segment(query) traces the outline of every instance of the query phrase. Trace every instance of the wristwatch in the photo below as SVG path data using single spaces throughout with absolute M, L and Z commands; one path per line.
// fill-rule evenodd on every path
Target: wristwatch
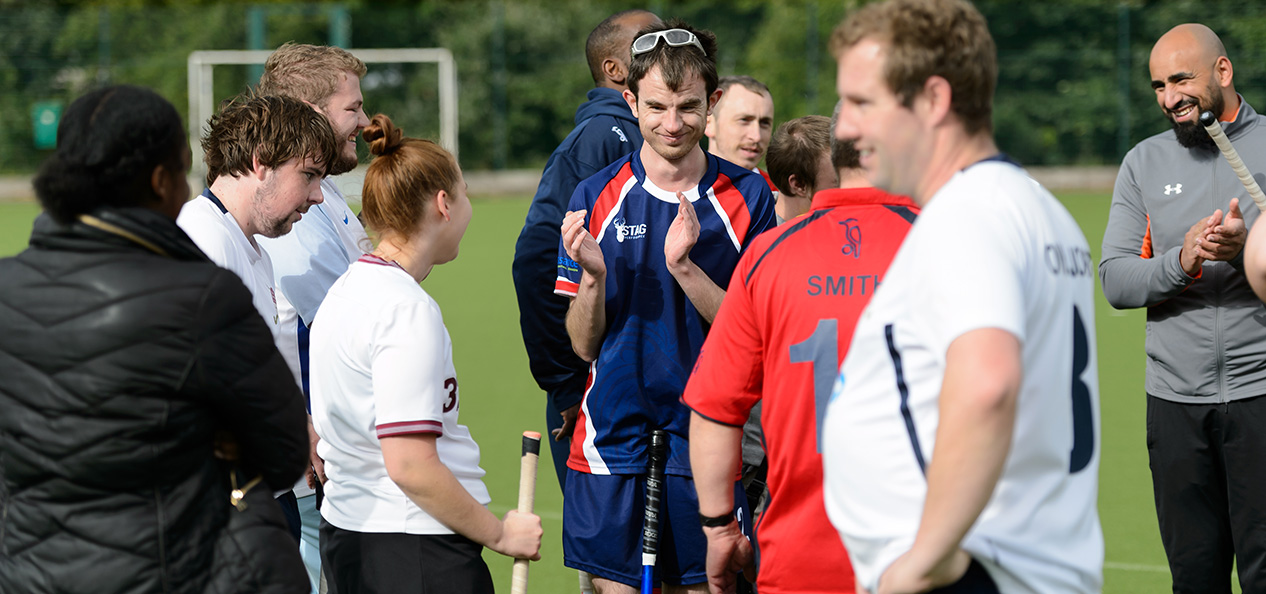
M 702 527 L 721 527 L 726 526 L 735 521 L 735 517 L 733 513 L 729 513 L 719 516 L 712 517 L 701 514 L 699 516 Z

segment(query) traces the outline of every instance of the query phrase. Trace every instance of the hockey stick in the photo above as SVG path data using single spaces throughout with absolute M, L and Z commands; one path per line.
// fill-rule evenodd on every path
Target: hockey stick
M 524 431 L 522 440 L 521 471 L 519 488 L 518 513 L 532 513 L 534 505 L 534 498 L 541 434 L 533 431 Z M 529 569 L 529 561 L 525 559 L 516 559 L 513 565 L 511 594 L 526 594 L 527 590 Z
M 658 429 L 652 431 L 649 452 L 649 462 L 646 483 L 643 536 L 643 567 L 641 587 L 641 594 L 652 594 L 654 587 L 653 574 L 658 552 L 659 524 L 667 446 L 667 432 Z
M 1241 159 L 1237 151 L 1227 137 L 1214 114 L 1210 111 L 1205 111 L 1200 114 L 1199 120 L 1219 148 L 1222 154 L 1261 211 L 1266 212 L 1266 196 Z

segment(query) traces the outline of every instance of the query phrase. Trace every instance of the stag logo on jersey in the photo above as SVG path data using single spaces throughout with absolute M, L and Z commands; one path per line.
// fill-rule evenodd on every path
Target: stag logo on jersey
M 613 224 L 617 232 L 616 238 L 618 242 L 622 243 L 627 239 L 631 240 L 644 238 L 647 228 L 647 224 L 627 224 L 623 217 L 619 217 L 614 220 Z
M 845 238 L 847 243 L 842 246 L 841 250 L 844 255 L 850 255 L 856 258 L 860 258 L 860 247 L 862 239 L 862 234 L 856 218 L 850 218 L 846 220 L 838 223 L 845 226 Z
M 1178 194 L 1182 193 L 1182 183 L 1177 183 L 1175 184 L 1166 184 L 1164 193 L 1165 195 Z
M 621 142 L 626 143 L 628 142 L 627 138 L 625 134 L 621 128 L 617 126 L 612 126 L 612 131 L 616 133 L 619 137 Z

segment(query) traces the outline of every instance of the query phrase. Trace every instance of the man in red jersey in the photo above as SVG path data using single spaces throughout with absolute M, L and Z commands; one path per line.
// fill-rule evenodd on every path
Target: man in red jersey
M 757 237 L 740 261 L 682 399 L 693 411 L 690 430 L 691 462 L 702 516 L 718 515 L 733 508 L 733 481 L 739 470 L 741 429 L 753 405 L 762 401 L 770 501 L 757 530 L 762 562 L 756 582 L 760 594 L 853 592 L 854 581 L 848 557 L 824 510 L 819 430 L 824 411 L 859 314 L 869 300 L 915 218 L 917 208 L 912 201 L 869 187 L 851 143 L 832 140 L 832 162 L 839 172 L 840 188 L 818 191 L 807 214 Z M 734 521 L 722 526 L 704 527 L 708 542 L 707 570 L 712 593 L 734 592 L 734 572 L 753 566 L 753 549 Z

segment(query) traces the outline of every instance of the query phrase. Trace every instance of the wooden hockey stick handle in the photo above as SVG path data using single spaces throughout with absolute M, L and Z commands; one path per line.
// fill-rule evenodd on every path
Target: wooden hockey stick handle
M 534 505 L 534 498 L 540 447 L 541 434 L 533 431 L 524 431 L 522 442 L 521 467 L 518 504 L 517 510 L 521 513 L 532 513 Z M 526 594 L 527 590 L 529 569 L 529 561 L 525 559 L 515 559 L 513 567 L 511 594 Z
M 1205 111 L 1200 116 L 1199 120 L 1219 148 L 1224 157 L 1261 211 L 1266 212 L 1266 196 L 1243 162 L 1233 145 L 1225 134 L 1217 119 L 1211 111 Z

